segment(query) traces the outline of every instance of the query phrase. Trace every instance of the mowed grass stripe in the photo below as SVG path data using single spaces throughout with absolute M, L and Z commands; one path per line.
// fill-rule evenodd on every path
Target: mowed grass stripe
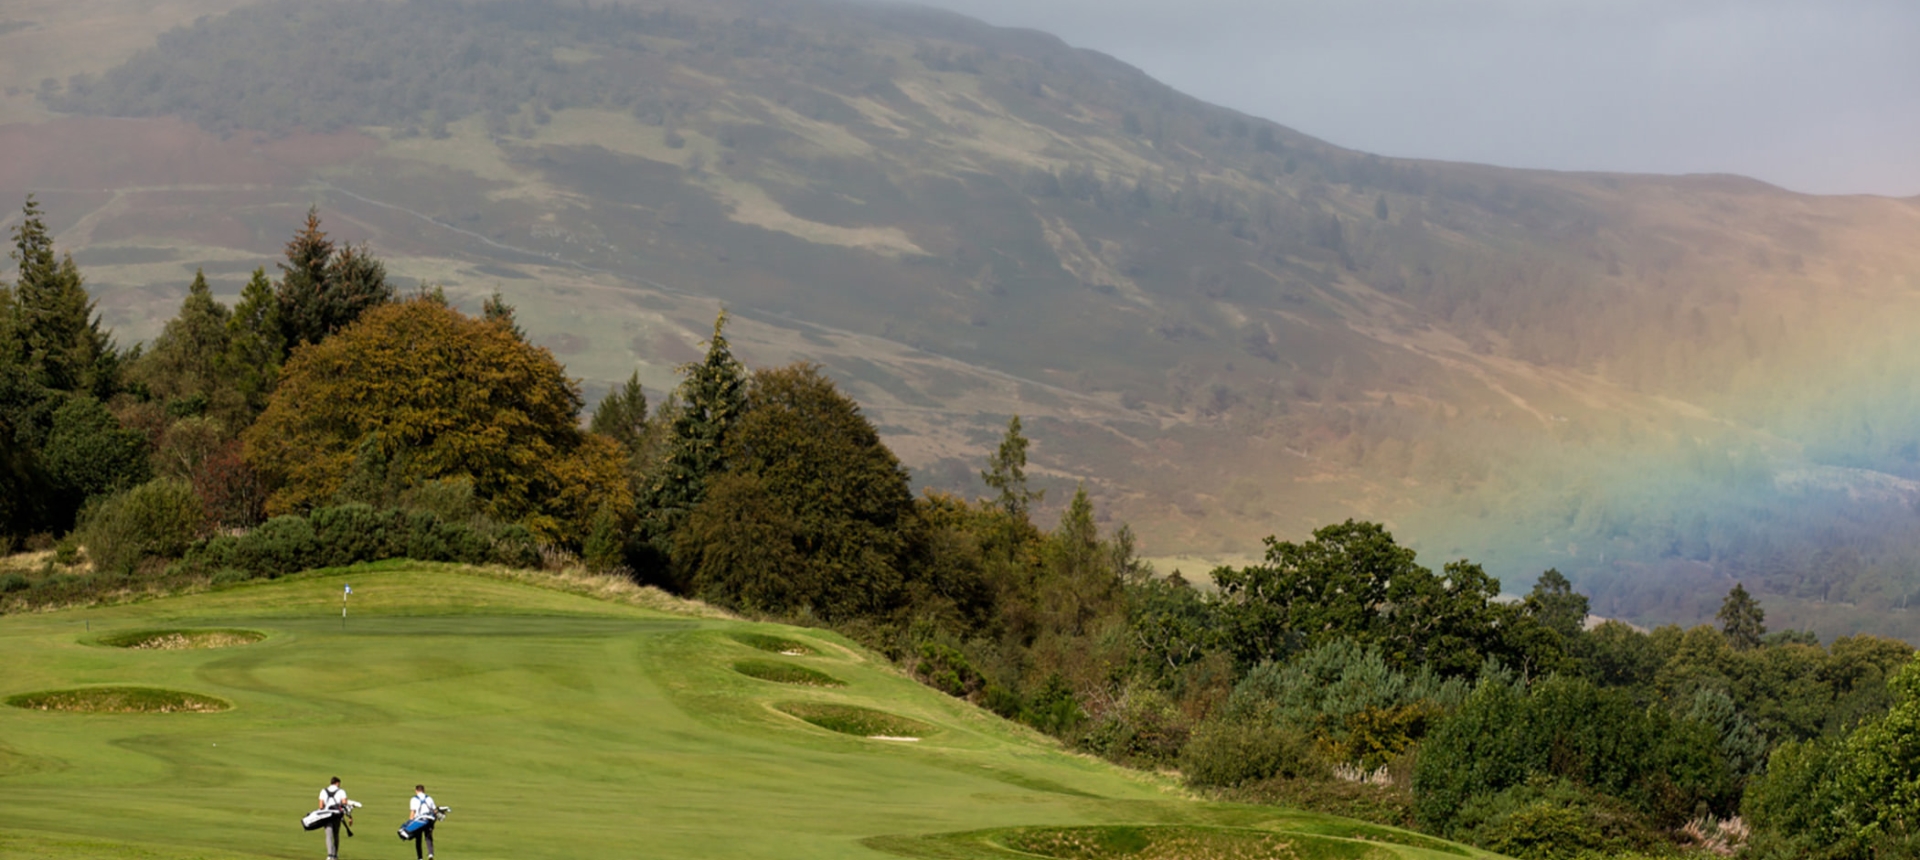
M 718 619 L 688 618 L 441 567 L 383 565 L 126 606 L 0 618 L 0 696 L 45 689 L 132 683 L 199 692 L 234 703 L 231 711 L 180 716 L 47 713 L 0 708 L 0 736 L 17 767 L 0 771 L 0 832 L 44 834 L 0 843 L 0 857 L 317 856 L 321 839 L 296 825 L 327 777 L 340 774 L 352 796 L 368 804 L 343 859 L 402 855 L 391 834 L 417 781 L 457 811 L 439 832 L 440 854 L 447 858 L 675 857 L 811 858 L 888 856 L 862 843 L 873 836 L 1153 821 L 1246 826 L 1276 811 L 1188 802 L 1165 781 L 1070 754 L 1032 733 L 921 686 L 832 633 Z M 918 744 L 891 744 L 822 731 L 772 709 L 794 701 L 872 708 L 937 727 Z M 769 683 L 734 672 L 734 663 L 757 653 L 730 635 L 743 632 L 813 643 L 819 654 L 778 658 L 828 671 L 847 686 L 825 689 Z M 267 639 L 239 648 L 137 651 L 88 645 L 89 637 L 160 627 L 259 629 Z M 355 588 L 344 625 L 339 616 L 342 585 Z

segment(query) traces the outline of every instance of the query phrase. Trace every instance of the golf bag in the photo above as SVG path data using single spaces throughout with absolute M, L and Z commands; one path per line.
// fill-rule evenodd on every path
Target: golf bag
M 397 834 L 402 841 L 410 841 L 418 838 L 421 833 L 439 821 L 444 819 L 451 807 L 439 806 L 436 810 L 434 817 L 430 819 L 425 818 L 409 820 L 398 829 Z
M 336 822 L 340 822 L 347 825 L 347 833 L 351 835 L 350 821 L 351 809 L 362 805 L 355 801 L 348 801 L 346 806 L 335 807 L 313 811 L 303 816 L 301 823 L 304 830 L 311 831 L 330 826 Z

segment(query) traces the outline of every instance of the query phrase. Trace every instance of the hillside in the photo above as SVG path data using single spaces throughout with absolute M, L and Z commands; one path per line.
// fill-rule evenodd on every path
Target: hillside
M 312 856 L 322 839 L 296 825 L 331 774 L 365 805 L 342 856 L 387 855 L 412 785 L 421 782 L 454 813 L 439 827 L 438 848 L 450 856 L 849 857 L 1106 857 L 1117 853 L 1048 853 L 1073 838 L 1181 846 L 1185 856 L 1234 856 L 1252 844 L 1304 858 L 1487 856 L 1427 837 L 1320 816 L 1188 800 L 1163 780 L 1066 753 L 1037 735 L 919 685 L 834 634 L 665 612 L 454 568 L 390 565 L 306 576 L 121 607 L 0 618 L 0 641 L 11 658 L 0 672 L 0 697 L 61 688 L 135 683 L 196 694 L 231 708 L 219 713 L 80 713 L 0 707 L 0 857 L 238 858 Z M 795 717 L 795 703 L 877 709 L 886 718 L 841 735 Z M 762 680 L 741 673 L 766 664 L 844 683 L 832 688 Z M 354 585 L 345 621 L 336 605 L 344 583 Z
M 1008 413 L 1025 417 L 1054 504 L 1084 480 L 1107 515 L 1133 523 L 1150 555 L 1221 558 L 1258 552 L 1258 539 L 1356 515 L 1388 521 L 1426 555 L 1482 560 L 1516 592 L 1550 564 L 1570 574 L 1603 613 L 1653 622 L 1702 618 L 1735 577 L 1768 594 L 1775 625 L 1920 635 L 1905 610 L 1920 582 L 1900 560 L 1920 544 L 1908 511 L 1920 494 L 1920 428 L 1904 326 L 1920 309 L 1920 201 L 1806 197 L 1738 178 L 1562 174 L 1375 158 L 1186 97 L 1114 59 L 927 9 L 831 2 L 654 2 L 590 8 L 528 0 L 261 4 L 182 0 L 134 18 L 114 0 L 80 11 L 37 5 L 0 26 L 0 54 L 9 57 L 0 196 L 39 192 L 124 342 L 152 336 L 199 267 L 230 297 L 313 202 L 346 239 L 369 241 L 398 274 L 439 283 L 470 309 L 496 288 L 520 307 L 526 328 L 596 389 L 638 367 L 656 392 L 692 356 L 717 303 L 736 312 L 736 346 L 753 364 L 816 360 L 859 397 L 922 484 L 965 490 Z

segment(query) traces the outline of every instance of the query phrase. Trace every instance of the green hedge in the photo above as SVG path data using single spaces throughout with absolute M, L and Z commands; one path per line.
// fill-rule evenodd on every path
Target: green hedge
M 498 526 L 479 521 L 454 523 L 425 510 L 377 509 L 363 503 L 318 509 L 307 517 L 279 516 L 243 535 L 217 537 L 195 543 L 173 570 L 212 576 L 219 582 L 261 577 L 272 578 L 304 570 L 400 558 L 426 561 L 537 567 L 540 561 L 537 541 L 530 531 L 519 525 Z

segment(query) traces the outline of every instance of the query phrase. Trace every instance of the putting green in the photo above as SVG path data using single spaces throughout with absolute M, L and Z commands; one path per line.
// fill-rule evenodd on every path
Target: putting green
M 1460 857 L 1387 829 L 1271 809 L 1191 801 L 1171 781 L 1105 765 L 916 683 L 847 641 L 823 631 L 678 616 L 442 566 L 389 563 L 117 607 L 0 617 L 0 697 L 75 687 L 138 686 L 190 691 L 233 703 L 227 712 L 107 714 L 0 709 L 0 858 L 118 857 L 169 860 L 321 856 L 321 836 L 297 827 L 329 776 L 338 775 L 362 808 L 342 859 L 412 856 L 393 835 L 416 781 L 455 810 L 436 840 L 441 858 L 646 858 L 1016 857 L 1005 838 L 979 836 L 1022 828 L 1159 825 L 1249 828 L 1282 834 L 1293 856 Z M 868 708 L 933 727 L 918 743 L 904 743 L 829 732 L 783 712 L 797 704 Z M 800 643 L 808 654 L 779 658 L 844 680 L 844 688 L 777 684 L 741 675 L 734 666 L 766 654 L 736 637 L 750 634 Z M 116 634 L 157 630 L 246 630 L 266 637 L 245 647 L 150 649 L 100 647 Z M 342 585 L 353 584 L 349 618 L 340 619 Z

